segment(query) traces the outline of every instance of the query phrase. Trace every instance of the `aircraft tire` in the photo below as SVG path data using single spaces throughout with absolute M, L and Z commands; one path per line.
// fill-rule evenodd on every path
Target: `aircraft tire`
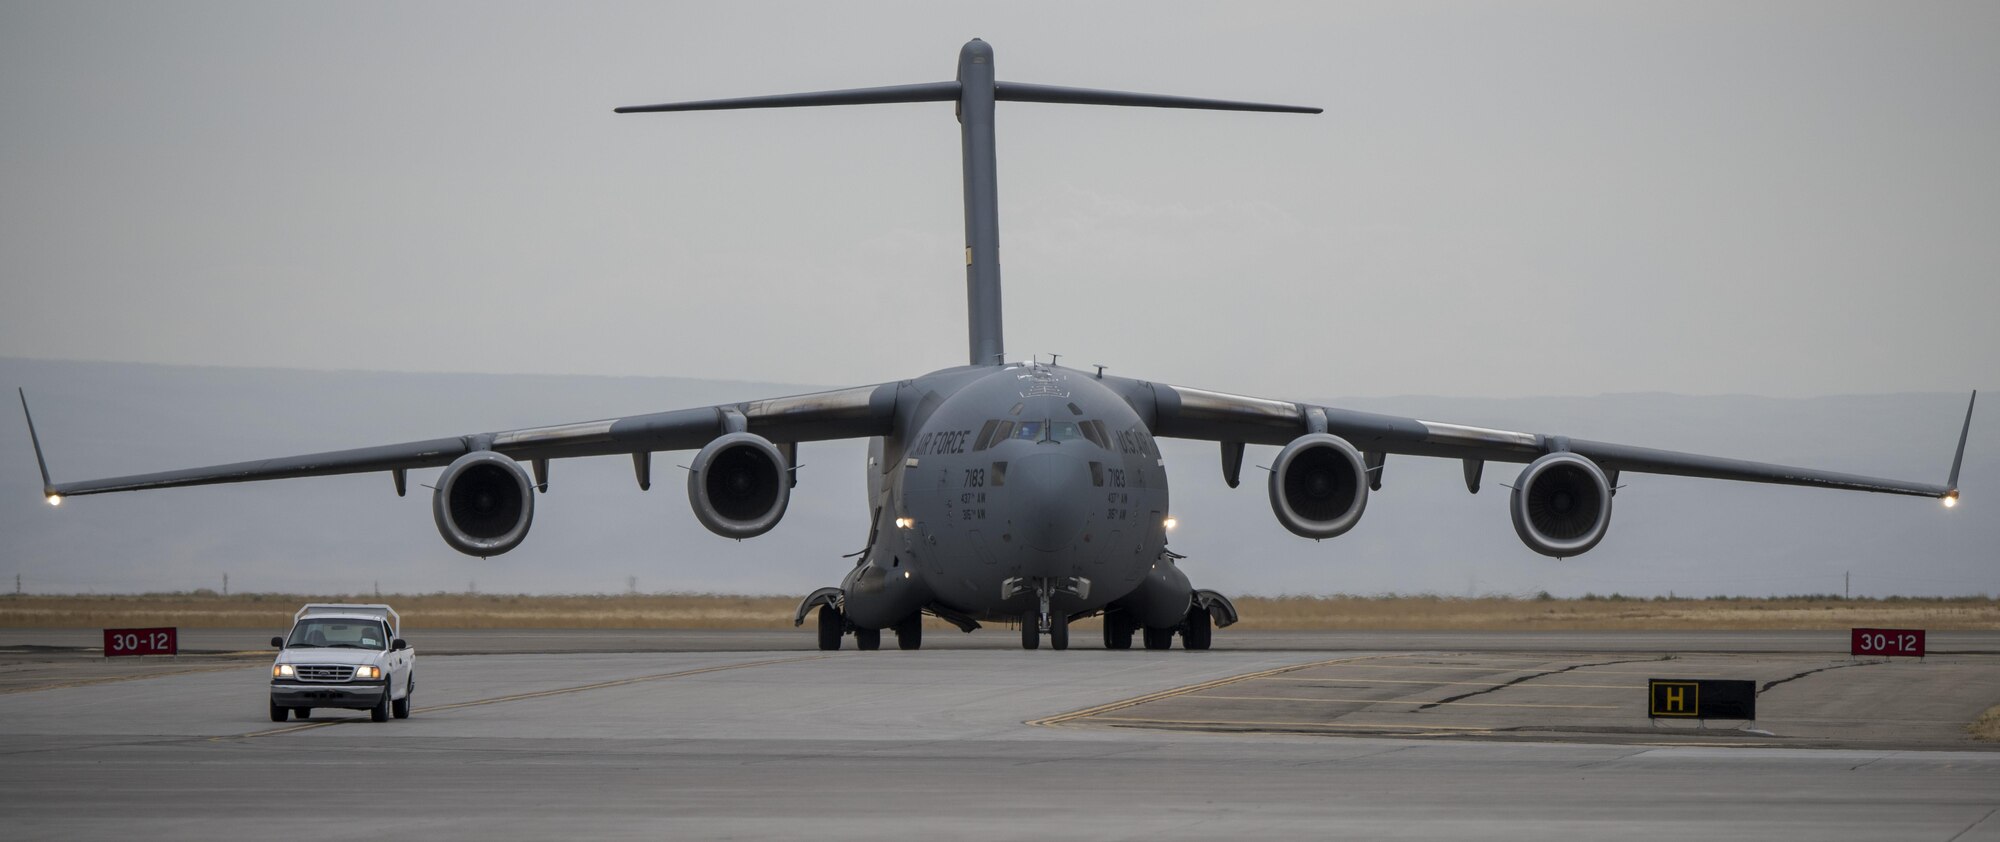
M 836 651 L 840 649 L 843 635 L 843 619 L 839 611 L 831 605 L 822 605 L 818 610 L 818 648 L 823 651 Z
M 855 628 L 854 633 L 857 649 L 861 651 L 875 651 L 880 648 L 881 638 L 881 629 L 874 629 Z
M 1065 651 L 1069 645 L 1069 633 L 1068 616 L 1059 612 L 1052 615 L 1049 634 L 1051 649 L 1058 651 Z
M 1186 630 L 1182 633 L 1183 648 L 1189 651 L 1209 650 L 1212 640 L 1212 617 L 1207 609 L 1197 606 L 1189 609 Z
M 1121 612 L 1105 613 L 1103 620 L 1103 635 L 1104 645 L 1107 650 L 1130 650 L 1132 643 L 1134 628 Z
M 1150 627 L 1143 628 L 1144 647 L 1148 650 L 1166 650 L 1171 648 L 1174 630 L 1170 628 L 1164 628 L 1158 629 Z
M 921 648 L 922 638 L 922 613 L 916 613 L 897 624 L 894 628 L 899 648 L 903 650 L 917 650 Z
M 1021 622 L 1022 646 L 1023 650 L 1037 650 L 1040 644 L 1039 615 L 1035 612 L 1029 612 L 1023 615 Z

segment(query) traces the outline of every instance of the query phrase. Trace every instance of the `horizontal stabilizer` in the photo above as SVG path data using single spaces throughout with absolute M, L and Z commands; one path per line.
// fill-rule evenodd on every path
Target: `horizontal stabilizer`
M 1217 110 L 1319 114 L 1324 110 L 1317 107 L 1245 102 L 1164 95 L 996 81 L 994 87 L 996 101 L 1008 101 Z
M 944 101 L 957 101 L 960 97 L 961 84 L 956 81 L 932 83 L 710 100 L 621 107 L 614 109 L 615 113 L 633 113 L 717 110 Z

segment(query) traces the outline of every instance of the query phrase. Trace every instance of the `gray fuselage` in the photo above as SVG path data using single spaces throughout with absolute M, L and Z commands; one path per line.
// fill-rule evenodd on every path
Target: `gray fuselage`
M 1008 365 L 945 370 L 912 382 L 924 395 L 897 423 L 898 435 L 871 441 L 868 474 L 872 525 L 869 548 L 845 582 L 847 613 L 860 625 L 882 626 L 933 603 L 979 619 L 1016 619 L 1037 606 L 1033 594 L 1007 594 L 1009 581 L 1059 580 L 1087 582 L 1087 594 L 1059 593 L 1054 608 L 1068 614 L 1087 613 L 1132 595 L 1164 561 L 1169 497 L 1164 464 L 1148 428 L 1128 401 L 1098 376 L 1053 366 Z

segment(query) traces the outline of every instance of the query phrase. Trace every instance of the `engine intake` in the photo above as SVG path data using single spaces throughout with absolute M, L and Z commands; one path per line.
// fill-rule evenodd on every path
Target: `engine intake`
M 503 554 L 518 546 L 529 531 L 533 513 L 533 487 L 526 472 L 515 461 L 492 451 L 477 451 L 463 455 L 446 467 L 440 476 L 433 497 L 434 518 L 441 535 L 452 548 L 468 555 L 486 557 Z
M 1605 474 L 1595 463 L 1584 457 L 1565 452 L 1548 454 L 1529 464 L 1521 474 L 1512 493 L 1510 505 L 1514 527 L 1524 544 L 1538 553 L 1559 558 L 1577 556 L 1593 548 L 1606 535 L 1611 514 L 1612 490 Z
M 1312 433 L 1297 438 L 1281 450 L 1273 464 L 1268 486 L 1271 503 L 1277 519 L 1290 531 L 1303 537 L 1321 539 L 1339 536 L 1356 526 L 1364 510 L 1368 493 L 1367 471 L 1361 453 L 1345 440 L 1327 433 Z
M 777 525 L 787 509 L 790 488 L 788 464 L 776 446 L 768 440 L 750 432 L 735 432 L 714 439 L 697 454 L 691 466 L 688 481 L 689 501 L 699 522 L 715 534 L 740 540 L 764 534 Z

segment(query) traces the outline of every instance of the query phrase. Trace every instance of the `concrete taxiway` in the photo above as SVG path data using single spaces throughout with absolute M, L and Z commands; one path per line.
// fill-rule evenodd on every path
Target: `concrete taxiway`
M 263 716 L 264 658 L 119 666 L 126 674 L 63 678 L 61 650 L 31 650 L 12 632 L 0 638 L 23 679 L 0 692 L 0 806 L 10 838 L 239 837 L 310 829 L 314 838 L 776 837 L 849 838 L 1047 836 L 1102 838 L 1639 838 L 2000 839 L 2000 754 L 1961 736 L 1962 714 L 2000 701 L 2000 658 L 1989 654 L 2000 635 L 1967 635 L 1959 653 L 1920 663 L 1862 663 L 1820 650 L 1604 653 L 1579 634 L 1557 649 L 1220 649 L 1208 653 L 930 649 L 919 652 L 675 651 L 445 656 L 421 637 L 416 716 L 379 725 L 345 710 L 280 725 Z M 1638 688 L 1656 669 L 1779 682 L 1760 696 L 1760 736 L 1716 724 L 1710 733 L 1650 728 Z

